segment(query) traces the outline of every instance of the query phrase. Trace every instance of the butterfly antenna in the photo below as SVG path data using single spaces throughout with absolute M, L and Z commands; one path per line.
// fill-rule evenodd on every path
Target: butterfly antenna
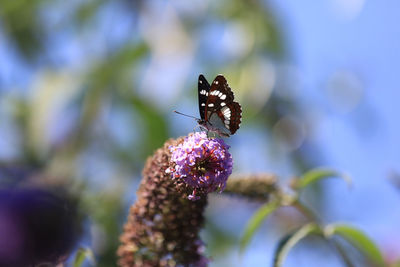
M 199 119 L 193 116 L 188 115 L 177 111 L 175 109 L 174 112 L 180 115 L 182 115 L 188 117 L 193 118 L 197 120 L 199 120 Z

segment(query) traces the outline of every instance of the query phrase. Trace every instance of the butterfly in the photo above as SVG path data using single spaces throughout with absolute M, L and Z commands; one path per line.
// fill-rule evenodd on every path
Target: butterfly
M 198 124 L 202 127 L 211 132 L 217 133 L 218 135 L 228 137 L 236 132 L 240 128 L 242 110 L 240 105 L 238 102 L 234 102 L 234 95 L 225 78 L 223 75 L 218 75 L 210 85 L 204 76 L 200 73 L 198 80 L 198 90 L 199 110 L 201 119 L 197 120 Z

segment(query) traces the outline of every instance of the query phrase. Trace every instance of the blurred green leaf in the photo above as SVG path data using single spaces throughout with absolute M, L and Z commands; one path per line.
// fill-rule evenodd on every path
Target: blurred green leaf
M 304 174 L 299 178 L 294 180 L 291 186 L 295 189 L 302 189 L 322 179 L 328 178 L 331 177 L 335 177 L 342 178 L 350 187 L 351 185 L 351 178 L 347 175 L 333 170 L 321 168 L 316 168 L 309 171 Z
M 228 231 L 221 226 L 215 224 L 212 220 L 208 219 L 205 225 L 205 231 L 202 233 L 207 241 L 206 254 L 212 257 L 220 257 L 224 255 L 230 251 L 237 243 L 237 239 L 232 232 Z
M 102 88 L 110 86 L 110 89 L 115 90 L 115 88 L 111 86 L 114 82 L 120 81 L 122 75 L 126 74 L 126 70 L 132 70 L 128 69 L 136 64 L 141 59 L 148 54 L 149 48 L 143 41 L 138 43 L 129 43 L 119 49 L 111 55 L 103 60 L 100 64 L 96 62 L 91 71 L 89 72 L 88 79 L 92 82 L 91 87 L 96 88 Z
M 279 205 L 278 201 L 272 201 L 265 204 L 257 210 L 249 220 L 247 224 L 243 235 L 240 242 L 240 250 L 243 252 L 248 245 L 254 234 L 264 220 L 274 211 L 279 207 Z
M 382 254 L 378 248 L 371 239 L 360 230 L 351 226 L 343 224 L 334 224 L 326 226 L 325 231 L 325 235 L 329 237 L 335 235 L 337 235 L 343 238 L 349 242 L 363 254 L 365 255 L 370 262 L 376 266 L 385 266 L 384 260 Z
M 247 28 L 249 33 L 254 33 L 254 48 L 251 52 L 255 54 L 266 53 L 276 56 L 283 56 L 285 53 L 284 41 L 282 36 L 281 29 L 276 21 L 275 12 L 273 12 L 272 8 L 262 1 L 255 1 L 235 0 L 229 2 L 229 5 L 216 5 L 215 14 L 217 18 L 219 17 L 224 19 L 228 22 L 235 22 Z
M 144 124 L 145 128 L 145 133 L 142 151 L 144 151 L 146 157 L 154 150 L 161 146 L 165 142 L 168 137 L 168 129 L 166 121 L 163 115 L 155 106 L 148 102 L 133 96 L 131 104 L 133 104 L 134 108 L 139 114 L 143 119 Z
M 99 9 L 105 1 L 103 0 L 96 0 L 92 1 L 86 1 L 79 6 L 76 11 L 74 15 L 75 15 L 75 21 L 81 26 L 86 23 L 90 20 L 97 14 Z
M 322 232 L 320 228 L 317 224 L 312 223 L 302 226 L 301 228 L 294 232 L 284 237 L 279 243 L 274 256 L 274 267 L 278 267 L 283 265 L 283 263 L 287 256 L 291 248 L 292 248 L 301 240 L 309 235 L 314 234 L 321 234 Z
M 86 192 L 84 202 L 88 211 L 90 211 L 90 216 L 97 233 L 101 233 L 98 237 L 102 243 L 102 250 L 96 254 L 97 258 L 97 263 L 96 267 L 105 267 L 114 266 L 117 260 L 117 256 L 116 252 L 119 245 L 120 245 L 119 236 L 121 233 L 121 223 L 126 219 L 126 210 L 122 204 L 122 188 L 116 188 L 109 186 L 107 190 L 101 191 Z
M 19 51 L 25 58 L 29 60 L 33 59 L 42 48 L 45 37 L 45 33 L 44 28 L 40 20 L 39 12 L 43 4 L 47 0 L 14 0 L 12 1 L 0 1 L 0 16 L 2 29 L 14 43 Z
M 143 43 L 130 44 L 132 43 L 126 45 L 113 54 L 106 58 L 101 63 L 97 63 L 90 69 L 86 75 L 87 84 L 87 88 L 84 92 L 82 98 L 82 108 L 79 125 L 75 135 L 73 135 L 74 141 L 77 143 L 76 150 L 83 148 L 83 146 L 89 142 L 90 134 L 90 129 L 97 120 L 96 120 L 102 106 L 108 97 L 116 92 L 116 88 L 118 89 L 125 88 L 124 81 L 124 76 L 131 67 L 138 63 L 141 58 L 147 55 L 148 47 Z
M 89 248 L 81 248 L 83 247 L 79 248 L 75 255 L 75 257 L 73 263 L 73 267 L 78 267 L 82 266 L 82 265 L 86 259 L 94 266 L 96 263 L 94 255 L 91 249 Z

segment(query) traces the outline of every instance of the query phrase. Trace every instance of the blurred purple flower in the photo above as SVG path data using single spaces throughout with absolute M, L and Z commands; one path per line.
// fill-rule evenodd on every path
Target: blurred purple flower
M 215 191 L 223 191 L 226 185 L 227 180 L 232 171 L 233 162 L 232 157 L 228 150 L 229 146 L 221 139 L 215 138 L 208 138 L 206 132 L 196 132 L 185 138 L 184 142 L 176 146 L 172 146 L 169 148 L 171 152 L 171 162 L 175 165 L 167 169 L 167 173 L 171 173 L 173 179 L 180 179 L 193 188 L 193 193 L 189 195 L 189 199 L 194 200 L 200 199 L 196 194 L 198 192 L 203 193 L 207 193 Z
M 2 188 L 0 192 L 0 266 L 11 266 L 15 267 L 24 266 L 34 266 L 38 265 L 49 266 L 54 266 L 58 263 L 64 261 L 68 256 L 79 236 L 80 228 L 76 207 L 67 197 L 60 192 L 52 193 L 46 190 L 29 188 L 31 189 L 7 190 Z

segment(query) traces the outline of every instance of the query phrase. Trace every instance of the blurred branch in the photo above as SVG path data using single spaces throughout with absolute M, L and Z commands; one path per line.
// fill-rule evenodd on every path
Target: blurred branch
M 231 175 L 227 182 L 227 185 L 223 193 L 232 195 L 236 195 L 248 198 L 249 199 L 261 201 L 269 201 L 270 195 L 278 192 L 276 176 L 272 174 L 268 174 L 264 174 L 242 175 Z

